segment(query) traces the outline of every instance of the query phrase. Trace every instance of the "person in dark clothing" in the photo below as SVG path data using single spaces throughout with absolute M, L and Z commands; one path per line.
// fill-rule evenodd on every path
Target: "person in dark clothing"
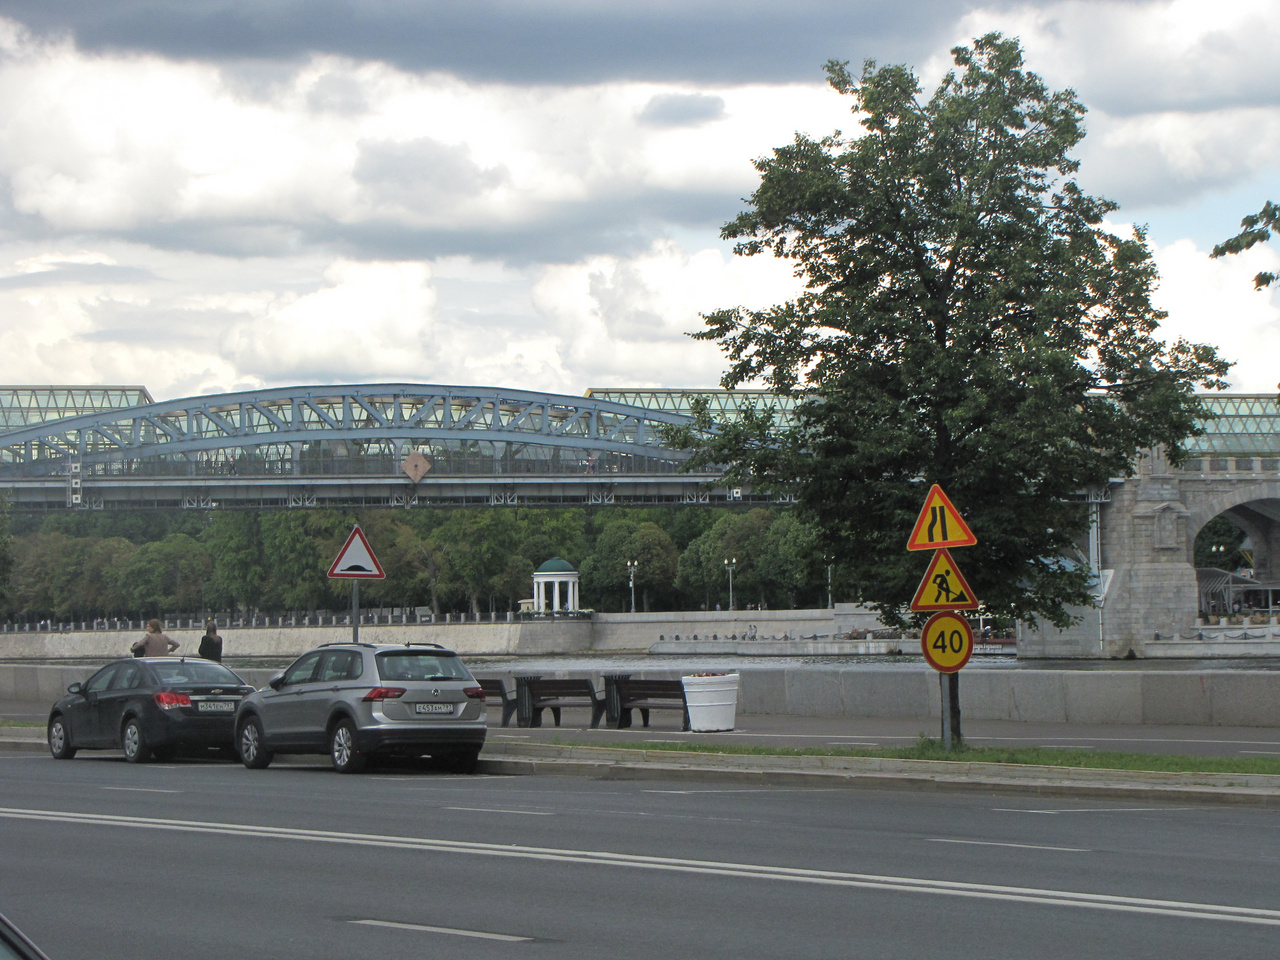
M 206 632 L 201 638 L 198 649 L 198 655 L 202 658 L 209 660 L 220 662 L 222 657 L 223 639 L 218 633 L 217 622 L 211 618 L 206 625 Z

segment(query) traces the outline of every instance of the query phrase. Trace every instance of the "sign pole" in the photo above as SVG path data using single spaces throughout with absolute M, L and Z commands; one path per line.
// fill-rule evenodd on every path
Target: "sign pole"
M 952 710 L 952 693 L 948 674 L 939 673 L 941 701 L 941 738 L 944 751 L 952 750 L 952 732 L 951 728 Z
M 951 741 L 953 745 L 958 746 L 963 745 L 963 738 L 961 724 L 961 714 L 959 688 L 959 671 L 946 675 L 946 682 L 949 688 Z
M 351 616 L 353 643 L 359 643 L 359 579 L 352 579 L 351 584 Z

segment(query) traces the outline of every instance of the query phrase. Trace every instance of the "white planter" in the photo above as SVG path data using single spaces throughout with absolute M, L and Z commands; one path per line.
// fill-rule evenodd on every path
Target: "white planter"
M 687 707 L 692 731 L 699 732 L 730 731 L 734 729 L 738 696 L 739 674 L 732 673 L 712 676 L 685 676 L 681 678 L 685 693 Z

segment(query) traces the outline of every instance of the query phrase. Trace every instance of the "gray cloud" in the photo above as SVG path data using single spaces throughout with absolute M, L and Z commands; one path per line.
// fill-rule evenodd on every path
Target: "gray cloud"
M 683 3 L 620 3 L 615 0 L 572 0 L 532 3 L 513 0 L 315 0 L 0 0 L 0 14 L 17 19 L 41 35 L 71 35 L 82 50 L 93 51 L 148 51 L 175 58 L 219 61 L 300 59 L 316 52 L 387 61 L 410 71 L 442 70 L 470 79 L 524 83 L 580 83 L 614 79 L 727 82 L 817 79 L 819 65 L 831 57 L 914 61 L 935 51 L 962 15 L 977 7 L 1003 7 L 1013 0 L 920 0 L 904 5 L 876 0 L 802 0 L 784 5 L 768 0 L 688 0 Z
M 638 115 L 640 121 L 649 125 L 670 127 L 695 126 L 720 119 L 725 116 L 725 103 L 722 97 L 702 94 L 663 94 L 652 97 Z
M 360 144 L 360 153 L 352 175 L 378 199 L 422 210 L 435 210 L 474 196 L 499 185 L 509 178 L 503 167 L 482 168 L 472 159 L 470 149 L 466 144 L 448 145 L 426 137 L 411 141 L 367 141 Z
M 129 284 L 145 282 L 159 279 L 154 273 L 143 268 L 105 264 L 72 263 L 54 263 L 51 269 L 0 277 L 0 289 L 21 289 L 60 286 L 68 284 Z

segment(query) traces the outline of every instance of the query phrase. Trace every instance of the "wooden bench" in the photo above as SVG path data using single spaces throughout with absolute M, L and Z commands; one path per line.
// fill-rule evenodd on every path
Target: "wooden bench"
M 493 698 L 501 701 L 502 712 L 501 727 L 508 727 L 511 717 L 517 712 L 517 699 L 513 696 L 509 696 L 503 682 L 500 678 L 476 678 L 483 690 L 487 699 Z
M 606 699 L 597 695 L 593 683 L 588 679 L 546 679 L 532 678 L 517 678 L 517 698 L 522 716 L 517 717 L 520 726 L 541 727 L 543 709 L 550 709 L 557 727 L 561 725 L 561 709 L 566 706 L 589 706 L 591 710 L 591 728 L 597 728 L 606 710 Z
M 632 709 L 640 709 L 643 727 L 649 727 L 650 711 L 657 709 L 681 710 L 683 716 L 682 729 L 688 732 L 691 728 L 683 684 L 680 680 L 653 680 L 618 678 L 611 681 L 616 691 L 618 714 L 617 728 L 630 728 L 632 721 Z

